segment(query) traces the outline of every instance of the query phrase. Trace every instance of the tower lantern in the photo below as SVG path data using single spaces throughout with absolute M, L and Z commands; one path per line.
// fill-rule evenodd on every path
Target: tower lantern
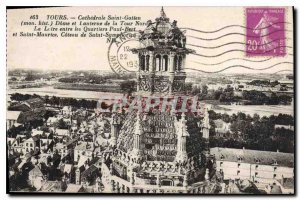
M 184 34 L 177 26 L 177 20 L 170 23 L 169 19 L 166 15 L 162 7 L 160 14 L 160 17 L 156 18 L 154 23 L 150 20 L 147 22 L 147 26 L 145 30 L 140 32 L 141 34 L 139 40 L 141 44 L 140 48 L 132 49 L 133 53 L 138 54 L 139 64 L 139 69 L 137 74 L 138 82 L 138 92 L 141 94 L 145 93 L 148 94 L 174 94 L 184 92 L 184 87 L 186 75 L 184 68 L 185 68 L 186 54 L 193 52 L 192 50 L 186 48 L 186 38 Z

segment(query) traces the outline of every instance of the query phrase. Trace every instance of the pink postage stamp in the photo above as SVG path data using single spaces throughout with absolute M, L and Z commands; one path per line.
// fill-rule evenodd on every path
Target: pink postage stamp
M 246 8 L 246 56 L 283 56 L 286 54 L 286 50 L 285 45 L 286 45 L 285 36 L 285 8 L 277 8 L 271 7 L 273 8 L 261 7 L 259 8 L 255 7 L 250 8 Z

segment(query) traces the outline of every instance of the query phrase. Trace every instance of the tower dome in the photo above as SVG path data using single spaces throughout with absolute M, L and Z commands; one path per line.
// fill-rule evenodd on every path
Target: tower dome
M 153 46 L 166 45 L 172 47 L 185 48 L 186 40 L 186 38 L 184 34 L 177 26 L 177 21 L 175 20 L 171 23 L 167 17 L 163 9 L 163 7 L 161 10 L 160 17 L 156 18 L 154 22 L 150 20 L 147 21 L 147 26 L 144 31 L 140 31 L 141 35 L 140 40 L 144 45 L 149 46 Z
M 138 93 L 149 94 L 151 95 L 156 94 L 160 95 L 163 94 L 169 94 L 171 95 L 183 93 L 185 88 L 185 81 L 186 75 L 184 70 L 185 66 L 186 55 L 195 51 L 186 48 L 186 38 L 184 34 L 177 26 L 177 21 L 170 22 L 162 7 L 159 17 L 155 19 L 155 21 L 148 20 L 147 25 L 144 31 L 140 31 L 140 35 L 139 39 L 141 46 L 137 48 L 132 49 L 132 52 L 138 54 L 139 60 L 139 69 L 137 73 L 138 89 Z

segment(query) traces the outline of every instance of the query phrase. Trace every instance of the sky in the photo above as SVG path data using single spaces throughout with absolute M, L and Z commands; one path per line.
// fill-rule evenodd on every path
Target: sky
M 241 7 L 164 7 L 165 12 L 170 21 L 177 20 L 178 27 L 199 30 L 202 32 L 189 30 L 186 31 L 188 48 L 193 49 L 199 55 L 188 55 L 186 65 L 187 71 L 194 71 L 215 72 L 222 71 L 228 73 L 273 73 L 283 71 L 293 70 L 293 34 L 292 9 L 287 7 L 285 15 L 287 24 L 285 24 L 286 36 L 287 55 L 283 57 L 267 57 L 263 56 L 247 57 L 244 52 L 238 51 L 231 52 L 232 49 L 246 49 L 242 44 L 222 45 L 231 42 L 246 42 L 246 37 L 244 36 L 246 29 L 239 26 L 246 26 L 246 18 L 245 9 Z M 30 16 L 35 15 L 39 15 L 40 20 L 46 19 L 46 15 L 67 15 L 77 19 L 78 15 L 97 15 L 136 16 L 141 17 L 142 21 L 153 20 L 160 15 L 160 7 L 62 7 L 60 8 L 50 8 L 28 9 L 8 10 L 7 15 L 7 65 L 8 69 L 21 68 L 27 68 L 43 70 L 53 69 L 74 70 L 110 70 L 107 55 L 109 45 L 106 41 L 106 38 L 58 38 L 12 37 L 13 33 L 23 31 L 29 31 L 33 28 L 29 26 L 20 26 L 22 21 L 29 21 Z M 221 45 L 220 48 L 202 48 L 198 46 L 215 47 Z M 240 25 L 222 29 L 221 28 L 230 25 Z M 138 29 L 143 30 L 143 26 L 138 27 Z M 246 66 L 246 68 L 239 67 L 241 65 Z M 266 68 L 266 70 L 258 70 Z M 223 53 L 229 51 L 229 53 Z

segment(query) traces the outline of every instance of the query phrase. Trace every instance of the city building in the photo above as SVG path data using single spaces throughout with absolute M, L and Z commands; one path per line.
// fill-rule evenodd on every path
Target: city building
M 6 118 L 6 128 L 7 130 L 13 127 L 13 126 L 16 127 L 20 126 L 21 124 L 17 122 L 20 122 L 20 119 L 21 111 L 7 111 Z
M 227 132 L 228 133 L 231 133 L 230 126 L 232 124 L 224 122 L 222 119 L 218 119 L 213 121 L 215 125 L 215 136 L 218 137 L 226 137 Z
M 294 179 L 294 155 L 290 153 L 275 152 L 254 150 L 249 150 L 245 148 L 241 149 L 223 148 L 215 147 L 210 149 L 210 154 L 215 157 L 216 163 L 216 170 L 222 174 L 224 180 L 232 180 L 236 179 L 245 180 L 251 180 L 255 183 L 261 188 L 263 188 L 270 184 L 283 181 L 287 179 Z

